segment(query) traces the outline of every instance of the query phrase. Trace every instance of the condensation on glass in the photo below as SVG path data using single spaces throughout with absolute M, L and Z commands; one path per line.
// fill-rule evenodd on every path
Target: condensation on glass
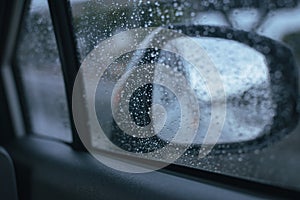
M 276 1 L 266 4 L 261 3 L 259 7 L 243 1 L 229 1 L 179 1 L 83 1 L 71 0 L 75 33 L 77 38 L 78 48 L 82 60 L 102 41 L 122 31 L 142 27 L 176 26 L 177 24 L 192 25 L 210 25 L 231 28 L 235 30 L 252 31 L 258 34 L 271 38 L 288 46 L 292 50 L 299 67 L 300 59 L 300 5 L 291 0 Z M 223 135 L 220 139 L 220 143 L 231 140 L 242 141 L 252 139 L 246 136 L 252 135 L 255 139 L 271 122 L 275 114 L 269 91 L 271 85 L 267 70 L 267 62 L 262 54 L 238 42 L 234 43 L 229 42 L 233 35 L 227 34 L 228 40 L 216 40 L 203 38 L 198 40 L 203 46 L 220 71 L 225 82 L 225 90 L 229 101 Z M 176 161 L 177 164 L 271 184 L 300 190 L 300 177 L 296 175 L 300 166 L 299 125 L 290 134 L 276 142 L 267 143 L 265 148 L 259 148 L 246 152 L 237 149 L 234 153 L 225 147 L 219 155 L 209 155 L 200 159 L 187 151 L 186 155 Z M 113 82 L 117 80 L 120 72 L 125 72 L 135 55 L 130 54 L 124 56 L 111 65 L 106 75 L 104 83 L 108 86 L 102 89 L 100 99 L 96 100 L 104 109 L 102 113 L 111 112 L 110 105 L 112 97 L 110 91 L 113 87 Z M 160 55 L 157 61 L 164 60 L 165 64 L 175 65 L 179 67 L 174 69 L 174 74 L 184 72 L 194 90 L 198 92 L 199 105 L 203 107 L 205 112 L 206 101 L 208 97 L 202 80 L 184 61 L 176 60 L 166 61 L 167 56 Z M 171 98 L 175 99 L 170 92 L 163 89 L 159 86 L 151 85 L 144 85 L 137 89 L 137 98 L 133 101 L 133 111 L 140 100 L 138 91 L 146 92 L 151 91 L 153 96 L 158 95 L 161 102 L 169 103 L 169 114 L 173 112 L 176 119 L 177 104 L 166 100 Z M 111 113 L 102 115 L 101 111 L 98 117 L 105 121 L 105 125 L 110 132 L 116 131 L 111 120 Z M 123 46 L 130 45 L 134 42 L 131 35 L 117 44 Z M 142 117 L 142 120 L 136 120 L 135 124 L 145 124 L 150 123 Z M 167 140 L 173 136 L 167 132 L 160 137 Z M 178 41 L 178 48 L 184 49 L 184 42 Z M 130 117 L 134 120 L 140 116 L 133 113 Z M 121 138 L 120 142 L 126 146 L 126 138 Z M 201 143 L 201 134 L 199 134 L 199 140 L 194 143 Z M 144 75 L 137 75 L 137 79 L 142 79 Z M 283 76 L 279 71 L 275 76 Z M 201 123 L 208 120 L 204 117 Z M 272 50 L 266 49 L 266 54 Z M 146 97 L 145 101 L 152 101 Z M 136 109 L 139 113 L 142 109 Z M 99 148 L 106 147 L 98 145 Z M 168 109 L 167 105 L 164 109 Z
M 31 132 L 35 134 L 49 137 L 69 142 L 72 140 L 69 117 L 68 113 L 65 90 L 60 61 L 52 24 L 48 8 L 47 1 L 39 0 L 33 0 L 30 6 L 30 9 L 25 18 L 20 35 L 20 39 L 17 50 L 16 55 L 18 67 L 20 77 L 27 110 L 26 116 L 29 118 Z

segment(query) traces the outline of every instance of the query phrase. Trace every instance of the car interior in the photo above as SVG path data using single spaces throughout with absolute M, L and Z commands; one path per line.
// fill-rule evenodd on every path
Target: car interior
M 296 0 L 0 0 L 0 200 L 42 200 L 157 199 L 298 199 L 300 195 L 300 124 L 299 120 L 300 104 L 299 92 L 300 42 L 300 2 Z

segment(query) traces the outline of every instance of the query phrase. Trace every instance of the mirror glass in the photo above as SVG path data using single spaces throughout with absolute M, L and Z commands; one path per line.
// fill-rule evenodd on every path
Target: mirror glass
M 163 141 L 171 141 L 181 124 L 182 108 L 196 105 L 189 105 L 189 101 L 179 101 L 178 94 L 182 89 L 180 80 L 182 76 L 187 82 L 188 87 L 195 94 L 199 111 L 199 116 L 187 115 L 187 120 L 191 122 L 195 121 L 199 124 L 193 145 L 202 145 L 212 118 L 212 102 L 222 101 L 216 96 L 212 97 L 207 85 L 207 81 L 215 82 L 215 80 L 205 80 L 206 75 L 201 73 L 184 58 L 191 57 L 196 57 L 201 66 L 201 54 L 187 45 L 184 37 L 168 40 L 164 47 L 172 45 L 182 56 L 163 50 L 157 51 L 151 50 L 136 52 L 124 55 L 115 61 L 106 71 L 99 84 L 106 87 L 98 87 L 96 98 L 96 108 L 99 122 L 110 139 L 114 138 L 118 141 L 122 141 L 123 133 L 118 135 L 121 130 L 116 129 L 117 126 L 126 129 L 124 122 L 128 120 L 127 130 L 134 137 L 151 137 L 155 135 Z M 254 49 L 242 43 L 232 40 L 210 37 L 194 37 L 195 45 L 200 46 L 215 68 L 219 72 L 225 93 L 226 99 L 226 115 L 222 131 L 217 144 L 237 143 L 254 140 L 267 133 L 272 125 L 273 118 L 276 113 L 276 108 L 272 98 L 270 78 L 265 56 Z M 127 105 L 122 105 L 118 100 L 126 88 L 130 87 L 140 81 L 146 80 L 150 73 L 152 77 L 152 83 L 142 84 L 133 91 Z M 166 87 L 153 83 L 160 80 L 168 83 L 174 86 L 172 91 Z M 131 74 L 127 81 L 121 81 L 121 74 Z M 185 144 L 185 139 L 175 141 L 180 144 Z M 147 63 L 155 63 L 153 68 L 149 68 Z M 114 120 L 121 122 L 116 125 Z M 107 113 L 105 116 L 100 113 Z

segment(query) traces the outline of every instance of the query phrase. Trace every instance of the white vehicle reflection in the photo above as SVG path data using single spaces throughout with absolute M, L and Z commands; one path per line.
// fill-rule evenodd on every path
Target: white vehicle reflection
M 275 109 L 272 104 L 269 75 L 264 56 L 255 50 L 243 44 L 231 40 L 204 37 L 194 39 L 206 52 L 218 70 L 222 78 L 227 98 L 227 114 L 221 136 L 218 143 L 232 143 L 252 140 L 260 136 L 266 127 L 271 124 Z M 202 75 L 192 66 L 181 58 L 172 58 L 166 62 L 167 54 L 161 53 L 158 62 L 165 62 L 171 69 L 162 71 L 160 68 L 155 69 L 154 79 L 158 79 L 167 77 L 165 73 L 183 73 L 189 81 L 189 85 L 194 91 L 198 99 L 200 111 L 200 116 L 199 129 L 193 144 L 202 144 L 204 138 L 210 122 L 211 114 L 211 101 L 218 101 L 218 99 L 211 99 L 205 81 L 215 81 L 213 80 L 204 80 Z M 172 94 L 170 94 L 155 85 L 153 87 L 153 101 L 164 102 L 165 115 L 161 115 L 163 119 L 157 121 L 157 126 L 161 127 L 160 121 L 165 121 L 166 116 L 172 119 L 170 124 L 164 124 L 168 127 L 166 130 L 172 130 L 174 124 L 179 124 L 180 118 L 180 106 Z M 187 49 L 183 38 L 178 38 L 172 41 L 172 45 L 185 55 L 190 54 L 194 57 L 199 55 L 191 49 Z M 167 141 L 171 140 L 174 133 L 171 131 L 159 132 L 159 137 Z M 162 99 L 168 99 L 168 101 L 160 100 Z M 201 62 L 201 57 L 198 61 Z M 152 116 L 153 120 L 156 117 Z

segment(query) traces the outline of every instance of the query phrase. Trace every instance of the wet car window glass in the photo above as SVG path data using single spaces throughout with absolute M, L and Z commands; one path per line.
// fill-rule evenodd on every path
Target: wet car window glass
M 23 88 L 23 93 L 25 97 L 26 106 L 28 111 L 27 115 L 29 119 L 31 132 L 40 135 L 47 136 L 69 142 L 72 140 L 68 113 L 67 108 L 66 97 L 60 62 L 50 15 L 48 8 L 47 1 L 33 0 L 30 6 L 30 9 L 24 21 L 20 35 L 20 41 L 18 45 L 16 55 L 19 74 Z
M 183 25 L 193 30 L 183 32 L 194 36 L 201 35 L 196 40 L 206 52 L 221 74 L 227 99 L 226 117 L 222 133 L 218 142 L 223 145 L 217 153 L 212 153 L 200 159 L 191 147 L 175 162 L 177 164 L 274 185 L 300 190 L 300 177 L 296 175 L 300 166 L 300 138 L 296 104 L 298 96 L 298 69 L 300 61 L 300 15 L 300 6 L 297 1 L 287 0 L 270 2 L 258 1 L 189 1 L 83 1 L 71 0 L 74 27 L 82 63 L 87 56 L 93 57 L 90 53 L 100 42 L 123 31 L 138 28 L 166 26 L 172 29 L 180 29 L 176 25 Z M 97 90 L 95 101 L 96 113 L 100 124 L 108 138 L 115 144 L 126 151 L 144 152 L 169 140 L 174 136 L 174 131 L 179 128 L 180 105 L 172 91 L 155 84 L 145 84 L 135 88 L 128 97 L 128 111 L 123 110 L 120 99 L 129 84 L 137 84 L 127 79 L 121 85 L 118 81 L 125 74 L 133 73 L 135 81 L 147 79 L 144 69 L 154 75 L 148 81 L 167 79 L 176 76 L 178 80 L 171 83 L 175 85 L 180 85 L 181 76 L 188 80 L 188 84 L 197 95 L 200 112 L 204 117 L 190 118 L 190 122 L 199 119 L 199 128 L 193 145 L 201 144 L 204 138 L 203 134 L 208 128 L 209 120 L 212 116 L 211 111 L 212 102 L 203 77 L 197 73 L 186 60 L 173 55 L 167 52 L 151 49 L 147 51 L 128 52 L 116 60 L 103 72 Z M 196 53 L 187 44 L 184 39 L 168 39 L 164 46 L 171 46 L 188 57 L 195 57 Z M 125 112 L 130 120 L 139 127 L 150 126 L 143 136 L 138 127 L 132 137 L 125 136 L 120 129 L 125 125 L 119 122 L 125 119 Z M 111 54 L 123 48 L 137 42 L 132 34 L 127 34 L 125 38 L 111 43 Z M 97 129 L 91 128 L 91 139 L 94 146 L 101 149 L 118 152 L 118 150 L 109 148 L 98 136 Z M 157 69 L 147 68 L 147 64 L 154 62 L 166 66 Z M 153 40 L 150 32 L 141 42 L 146 49 L 148 40 Z M 153 140 L 135 140 L 135 137 L 151 137 L 160 132 Z M 142 142 L 147 149 L 132 144 Z M 233 151 L 231 143 L 240 143 Z M 263 135 L 264 144 L 256 139 Z M 279 126 L 283 134 L 275 134 Z M 249 144 L 242 142 L 254 140 L 249 149 Z M 136 65 L 141 67 L 140 71 L 134 71 Z M 163 156 L 156 159 L 164 161 Z M 171 68 L 173 72 L 166 72 Z M 287 61 L 284 65 L 281 60 Z M 152 123 L 157 125 L 151 128 Z M 157 121 L 155 115 L 159 116 Z M 219 101 L 216 96 L 215 101 Z

